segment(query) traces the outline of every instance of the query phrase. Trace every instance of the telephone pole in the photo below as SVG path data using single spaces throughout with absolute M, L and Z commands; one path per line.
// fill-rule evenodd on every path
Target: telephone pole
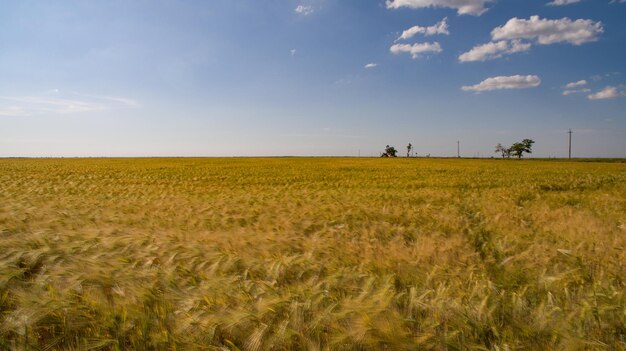
M 573 131 L 572 133 L 571 127 L 568 132 L 569 136 L 569 159 L 571 159 L 571 152 L 572 148 L 571 147 L 572 137 Z
M 457 141 L 457 157 L 460 158 L 460 141 Z

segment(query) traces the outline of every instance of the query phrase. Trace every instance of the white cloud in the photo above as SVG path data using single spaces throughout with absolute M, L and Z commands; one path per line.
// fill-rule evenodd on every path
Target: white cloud
M 619 97 L 626 96 L 626 92 L 622 91 L 620 91 L 617 87 L 611 86 L 607 86 L 602 90 L 596 93 L 588 95 L 588 99 L 592 100 L 611 99 Z
M 461 90 L 468 91 L 479 92 L 506 89 L 520 89 L 536 87 L 540 85 L 541 81 L 539 77 L 535 75 L 527 75 L 525 76 L 519 75 L 513 76 L 502 76 L 487 78 L 478 84 L 470 86 L 463 86 Z
M 556 20 L 542 19 L 537 16 L 531 16 L 528 20 L 524 19 L 512 18 L 503 26 L 495 28 L 491 33 L 493 41 L 502 40 L 521 39 L 536 40 L 540 44 L 546 45 L 561 42 L 566 42 L 577 45 L 598 40 L 598 35 L 603 32 L 602 23 L 589 20 L 580 19 L 573 21 L 568 18 L 564 18 Z
M 601 75 L 593 75 L 592 77 L 591 75 L 591 80 L 595 81 L 599 81 L 603 79 L 604 77 Z
M 377 64 L 375 63 L 369 63 L 365 65 L 364 68 L 369 69 L 369 68 L 373 68 L 377 67 Z
M 417 34 L 422 34 L 428 36 L 439 34 L 449 35 L 450 34 L 448 30 L 447 18 L 444 19 L 432 26 L 424 27 L 418 26 L 414 26 L 402 32 L 401 36 L 396 40 L 404 40 L 409 39 Z
M 296 13 L 304 15 L 308 15 L 313 13 L 314 11 L 314 10 L 311 6 L 299 5 L 293 10 L 296 12 Z
M 296 49 L 291 49 L 290 51 L 290 55 L 292 56 L 296 56 L 295 55 L 297 51 Z
M 31 115 L 20 106 L 10 105 L 12 106 L 0 107 L 0 116 L 15 117 L 27 116 Z
M 455 9 L 459 15 L 468 14 L 478 16 L 487 11 L 486 4 L 493 0 L 387 0 L 386 3 L 387 8 L 397 9 L 402 7 L 415 8 L 438 7 L 442 7 Z
M 565 85 L 565 88 L 568 89 L 572 89 L 578 87 L 583 86 L 587 84 L 588 84 L 587 80 L 580 80 L 576 82 L 572 82 Z
M 395 44 L 390 47 L 390 51 L 394 54 L 407 53 L 411 54 L 413 59 L 417 59 L 423 54 L 431 52 L 436 53 L 443 51 L 439 43 L 437 41 L 432 43 L 416 43 L 411 45 L 409 44 Z
M 18 103 L 23 110 L 28 110 L 42 112 L 57 113 L 61 114 L 83 112 L 88 112 L 104 110 L 105 108 L 104 104 L 96 102 L 84 101 L 71 99 L 67 99 L 44 97 L 35 97 L 31 96 L 21 97 L 10 97 L 2 96 L 0 99 L 10 101 L 13 103 Z
M 107 110 L 117 108 L 139 107 L 139 105 L 136 101 L 127 98 L 108 96 L 86 95 L 75 93 L 71 93 L 71 97 L 64 98 L 53 96 L 0 96 L 0 116 L 26 116 L 46 114 L 61 114 L 86 113 Z M 4 106 L 3 102 L 10 102 L 10 106 Z M 51 94 L 57 95 L 59 91 L 57 90 Z
M 561 42 L 566 42 L 577 45 L 598 40 L 599 34 L 603 32 L 602 23 L 581 19 L 573 21 L 568 18 L 564 18 L 557 20 L 542 19 L 537 16 L 531 16 L 528 20 L 524 19 L 512 18 L 504 25 L 493 29 L 491 33 L 492 41 L 488 43 L 475 46 L 469 51 L 459 56 L 459 62 L 482 61 L 499 58 L 515 53 L 527 51 L 531 48 L 531 43 L 523 42 L 522 39 L 535 41 L 539 44 L 546 45 Z
M 591 92 L 591 90 L 587 88 L 582 88 L 584 89 L 568 89 L 564 90 L 562 94 L 563 96 L 567 96 L 572 94 L 581 93 L 586 93 Z
M 515 40 L 509 41 L 503 40 L 505 41 L 491 42 L 476 46 L 469 51 L 459 56 L 459 61 L 461 62 L 482 61 L 499 58 L 505 55 L 526 51 L 530 49 L 531 44 L 522 42 L 521 40 Z
M 580 0 L 554 0 L 546 5 L 551 6 L 560 6 L 572 4 L 580 2 Z
M 134 107 L 138 107 L 140 106 L 138 102 L 132 99 L 121 97 L 100 95 L 96 95 L 80 94 L 75 92 L 71 93 L 76 97 L 89 99 L 97 101 L 95 102 L 105 103 L 106 106 L 110 107 L 115 105 L 117 106 Z M 57 88 L 57 93 L 59 92 Z

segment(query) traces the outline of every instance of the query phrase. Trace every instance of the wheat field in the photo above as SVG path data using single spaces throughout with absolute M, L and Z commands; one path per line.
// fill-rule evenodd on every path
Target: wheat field
M 156 159 L 0 159 L 0 349 L 13 350 L 590 350 L 626 350 L 626 163 L 495 160 L 330 158 L 206 159 Z

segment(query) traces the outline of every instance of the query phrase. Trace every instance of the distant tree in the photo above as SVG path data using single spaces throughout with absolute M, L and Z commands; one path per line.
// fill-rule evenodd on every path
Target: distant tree
M 397 157 L 397 150 L 392 146 L 386 145 L 384 152 L 381 155 L 381 157 Z
M 512 154 L 513 155 L 519 157 L 517 158 L 521 158 L 523 155 L 523 144 L 522 144 L 518 142 L 513 144 L 510 149 Z
M 502 157 L 502 158 L 509 157 L 510 157 L 511 153 L 511 152 L 510 148 L 508 148 L 504 147 L 501 143 L 498 143 L 495 148 L 495 153 L 500 153 Z
M 521 142 L 515 143 L 511 146 L 510 150 L 511 154 L 518 157 L 518 158 L 522 158 L 524 153 L 532 153 L 532 146 L 535 142 L 533 140 L 529 139 L 525 139 Z
M 410 157 L 411 153 L 411 152 L 413 149 L 413 147 L 411 143 L 410 142 L 407 146 L 407 157 Z

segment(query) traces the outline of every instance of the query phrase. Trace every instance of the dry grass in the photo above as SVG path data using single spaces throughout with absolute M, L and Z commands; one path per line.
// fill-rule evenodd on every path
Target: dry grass
M 626 164 L 478 160 L 334 159 L 110 159 L 58 160 L 0 160 L 0 349 L 56 349 L 371 350 L 626 350 Z

